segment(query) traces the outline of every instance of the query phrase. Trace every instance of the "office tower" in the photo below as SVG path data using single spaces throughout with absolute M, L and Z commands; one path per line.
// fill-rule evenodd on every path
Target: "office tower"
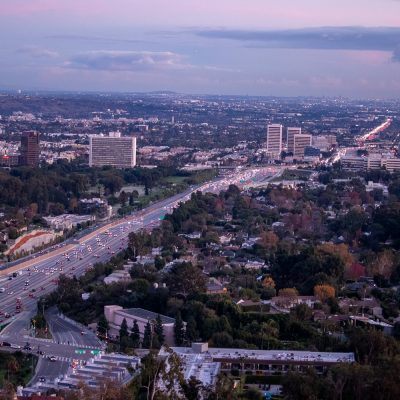
M 288 127 L 287 130 L 287 148 L 288 152 L 294 153 L 294 135 L 299 134 L 301 134 L 301 128 L 297 127 Z
M 304 149 L 309 146 L 311 146 L 312 139 L 312 135 L 308 134 L 295 134 L 294 137 L 294 149 L 293 154 L 294 158 L 298 159 L 304 157 Z
M 282 150 L 282 138 L 283 126 L 279 124 L 272 124 L 267 126 L 267 152 L 269 153 L 276 158 L 279 158 Z
M 136 137 L 122 137 L 114 132 L 107 136 L 90 136 L 89 157 L 89 166 L 103 166 L 107 165 L 119 168 L 133 168 L 136 164 Z
M 20 157 L 19 161 L 20 165 L 24 165 L 33 167 L 37 167 L 39 164 L 40 147 L 39 146 L 39 133 L 35 131 L 26 131 L 22 133 L 21 140 L 20 153 Z

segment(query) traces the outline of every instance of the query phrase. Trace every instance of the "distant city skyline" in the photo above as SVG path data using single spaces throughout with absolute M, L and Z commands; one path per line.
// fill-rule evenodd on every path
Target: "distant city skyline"
M 0 32 L 2 39 L 2 62 L 0 66 L 0 89 L 19 90 L 121 91 L 126 92 L 167 91 L 201 94 L 283 96 L 343 96 L 355 98 L 400 98 L 400 0 L 352 0 L 350 5 L 348 0 L 278 0 L 149 0 L 145 2 L 136 0 L 2 0 L 0 10 Z

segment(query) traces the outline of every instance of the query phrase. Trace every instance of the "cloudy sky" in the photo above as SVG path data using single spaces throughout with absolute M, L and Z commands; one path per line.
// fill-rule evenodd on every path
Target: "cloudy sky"
M 0 66 L 0 89 L 86 90 L 101 91 L 148 91 L 169 90 L 188 93 L 269 95 L 296 96 L 303 95 L 396 98 L 400 98 L 400 0 L 55 0 L 0 0 L 0 47 L 2 51 Z

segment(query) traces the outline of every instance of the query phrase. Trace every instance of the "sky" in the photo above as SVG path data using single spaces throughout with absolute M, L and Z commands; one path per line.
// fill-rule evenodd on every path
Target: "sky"
M 152 91 L 172 91 L 197 94 L 255 95 L 268 96 L 342 96 L 354 98 L 400 98 L 400 0 L 128 0 L 0 0 L 0 47 L 2 54 L 0 65 L 0 89 L 143 92 Z

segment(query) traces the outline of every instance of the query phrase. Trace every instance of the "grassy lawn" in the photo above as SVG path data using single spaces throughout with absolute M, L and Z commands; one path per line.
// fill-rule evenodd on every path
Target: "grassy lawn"
M 168 184 L 177 184 L 184 183 L 188 178 L 189 177 L 181 176 L 169 176 L 171 177 L 166 177 L 163 181 Z
M 15 387 L 19 385 L 25 386 L 29 382 L 32 377 L 34 373 L 37 362 L 37 357 L 33 355 L 29 354 L 24 354 L 19 351 L 14 353 L 10 353 L 0 352 L 0 387 L 3 388 L 6 381 L 10 381 Z

